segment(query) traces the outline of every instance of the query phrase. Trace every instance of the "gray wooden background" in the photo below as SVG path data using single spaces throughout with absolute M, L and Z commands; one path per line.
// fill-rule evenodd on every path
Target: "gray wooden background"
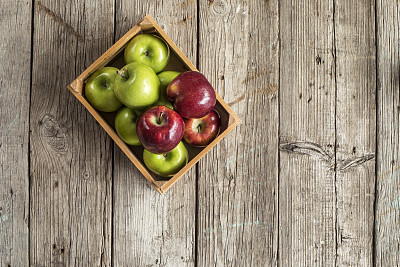
M 0 8 L 0 266 L 320 266 L 396 266 L 400 261 L 400 74 L 400 1 L 396 0 L 208 0 L 141 1 L 137 0 L 81 0 L 51 1 L 1 0 Z M 161 196 L 156 192 L 70 92 L 65 87 L 129 29 L 149 12 L 155 19 L 242 119 L 242 123 L 220 143 L 169 191 Z

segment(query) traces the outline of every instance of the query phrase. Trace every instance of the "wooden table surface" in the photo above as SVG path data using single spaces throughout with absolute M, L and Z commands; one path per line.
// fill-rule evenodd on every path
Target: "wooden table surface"
M 165 1 L 107 0 L 25 1 L 1 0 L 0 5 L 0 261 L 0 266 L 320 266 L 396 266 L 400 261 L 400 92 L 400 0 L 245 0 L 179 0 Z M 218 92 L 240 117 L 243 122 L 164 195 L 158 194 L 70 92 L 65 87 L 129 29 L 149 12 L 188 57 L 207 76 Z

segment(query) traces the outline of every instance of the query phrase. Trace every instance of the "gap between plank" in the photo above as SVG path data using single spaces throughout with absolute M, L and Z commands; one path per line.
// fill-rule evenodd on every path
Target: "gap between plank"
M 335 9 L 336 4 L 336 0 L 333 0 L 333 13 L 332 17 L 333 27 L 333 49 L 332 53 L 334 58 L 334 78 L 335 94 L 334 117 L 335 115 L 334 126 L 334 133 L 335 137 L 334 142 L 334 172 L 335 194 L 335 235 L 335 266 L 337 265 L 338 249 L 338 196 L 337 173 L 337 89 L 337 60 L 336 53 L 337 55 L 336 40 L 336 22 L 335 18 L 336 8 Z
M 375 91 L 376 119 L 376 123 L 375 158 L 375 184 L 373 208 L 374 219 L 373 222 L 372 248 L 372 265 L 375 266 L 376 260 L 376 227 L 375 229 L 376 223 L 377 206 L 378 180 L 378 159 L 379 151 L 378 147 L 379 143 L 379 124 L 379 101 L 378 96 L 379 98 L 378 81 L 379 77 L 378 68 L 378 27 L 377 4 L 377 0 L 375 0 L 375 50 L 375 61 L 376 67 L 375 65 L 376 77 L 375 85 L 376 87 Z
M 28 124 L 28 217 L 27 215 L 28 223 L 27 221 L 28 229 L 28 261 L 29 267 L 31 264 L 31 255 L 30 251 L 31 237 L 30 218 L 31 200 L 31 141 L 30 143 L 31 137 L 31 118 L 32 96 L 33 74 L 33 58 L 34 36 L 34 12 L 35 0 L 32 0 L 31 5 L 32 3 L 31 10 L 31 39 L 30 54 L 31 52 L 30 59 L 30 84 L 29 101 Z
M 195 266 L 198 266 L 198 245 L 199 239 L 198 241 L 199 225 L 199 173 L 199 163 L 196 163 L 196 169 L 195 176 L 196 174 L 195 185 L 196 196 L 195 203 L 195 233 L 194 262 Z M 199 49 L 200 41 L 200 0 L 197 0 L 196 5 L 197 3 L 197 11 L 196 9 L 197 17 L 197 38 L 196 45 L 197 43 L 196 52 L 196 68 L 199 69 L 199 53 L 200 47 Z
M 279 210 L 280 204 L 279 206 L 280 186 L 280 152 L 279 148 L 281 141 L 280 139 L 281 135 L 280 129 L 281 123 L 280 125 L 281 120 L 280 107 L 281 102 L 280 77 L 281 63 L 280 65 L 281 59 L 281 26 L 280 21 L 281 7 L 281 3 L 282 2 L 278 1 L 278 39 L 279 45 L 278 68 L 278 91 L 277 95 L 278 105 L 278 131 L 277 154 L 278 154 L 277 159 L 278 168 L 277 182 L 276 186 L 277 190 L 276 194 L 277 196 L 277 201 L 276 205 L 277 211 L 277 241 L 276 262 L 276 266 L 279 266 L 279 258 L 280 236 L 280 230 L 279 226 L 280 222 Z
M 115 152 L 115 143 L 112 139 L 111 142 L 112 157 L 111 176 L 111 226 L 111 231 L 110 236 L 111 240 L 110 257 L 110 262 L 111 266 L 115 266 L 113 261 L 114 257 L 114 214 L 115 206 L 114 195 L 115 197 L 114 190 L 114 168 L 115 160 L 114 162 Z M 116 26 L 117 0 L 114 0 L 114 19 L 113 40 L 114 45 L 116 41 Z

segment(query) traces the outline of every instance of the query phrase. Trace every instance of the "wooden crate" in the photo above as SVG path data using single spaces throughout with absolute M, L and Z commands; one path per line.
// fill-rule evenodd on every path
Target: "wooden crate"
M 143 33 L 151 33 L 159 36 L 164 39 L 169 46 L 171 51 L 169 63 L 165 70 L 187 71 L 189 70 L 198 71 L 196 68 L 153 19 L 150 15 L 147 15 L 136 25 L 130 30 L 99 58 L 67 87 L 73 94 L 87 109 L 111 137 L 133 163 L 160 194 L 165 192 L 176 182 L 208 152 L 214 146 L 240 123 L 240 119 L 216 92 L 217 102 L 215 108 L 221 116 L 221 125 L 220 134 L 206 148 L 198 148 L 185 144 L 189 152 L 189 163 L 170 179 L 158 176 L 148 170 L 143 161 L 143 147 L 130 146 L 124 143 L 115 132 L 114 127 L 114 123 L 115 113 L 105 113 L 95 110 L 84 97 L 84 85 L 86 80 L 97 70 L 105 66 L 113 66 L 119 68 L 124 67 L 123 52 L 125 47 L 132 38 L 137 35 Z

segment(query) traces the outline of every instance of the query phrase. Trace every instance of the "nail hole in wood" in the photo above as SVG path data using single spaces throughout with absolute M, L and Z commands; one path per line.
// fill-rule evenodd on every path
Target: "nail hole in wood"
M 321 57 L 318 55 L 317 54 L 316 61 L 317 65 L 320 65 L 322 60 L 321 61 Z

